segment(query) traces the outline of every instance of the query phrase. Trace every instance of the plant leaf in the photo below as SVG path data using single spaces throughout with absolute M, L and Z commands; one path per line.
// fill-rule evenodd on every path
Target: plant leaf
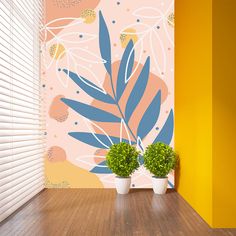
M 110 141 L 109 140 L 106 135 L 100 134 L 94 134 L 86 132 L 70 132 L 69 135 L 74 138 L 91 146 L 104 149 L 109 149 L 106 147 L 110 147 L 112 145 Z M 115 144 L 120 143 L 120 138 L 112 136 L 109 136 L 113 143 Z M 125 139 L 124 139 L 121 141 L 128 143 L 129 143 L 129 141 Z M 134 142 L 131 142 L 131 144 L 134 144 Z M 101 143 L 103 143 L 107 146 L 105 146 Z M 99 142 L 100 141 L 102 142 Z
M 73 44 L 78 45 L 79 43 L 79 45 L 95 39 L 97 38 L 97 36 L 96 34 L 92 34 L 80 31 L 80 35 L 83 35 L 83 37 L 78 39 L 78 32 L 76 31 L 69 31 L 69 32 L 61 34 L 57 38 L 60 42 Z
M 144 48 L 143 43 L 144 45 L 143 40 L 143 38 L 140 39 L 134 44 L 133 49 L 132 49 L 128 58 L 127 64 L 129 64 L 129 62 L 131 58 L 131 54 L 133 51 L 134 49 L 136 57 L 137 62 L 136 60 L 136 65 L 133 66 L 132 72 L 130 76 L 129 77 L 125 77 L 125 82 L 127 83 L 136 72 L 138 68 L 141 64 L 141 62 L 143 54 L 143 46 Z
M 155 140 L 154 139 L 153 143 L 159 142 L 162 142 L 168 145 L 170 144 L 173 134 L 174 122 L 173 114 L 173 111 L 172 108 L 167 119 L 160 132 L 157 136 Z
M 160 113 L 161 99 L 161 90 L 159 90 L 153 99 L 151 103 L 148 107 L 143 116 L 139 124 L 137 132 L 137 135 L 142 139 L 147 135 L 156 123 L 156 122 L 158 119 Z
M 150 7 L 143 7 L 136 9 L 133 13 L 134 16 L 142 18 L 153 19 L 157 19 L 162 17 L 162 13 L 161 12 L 158 8 Z
M 133 112 L 137 106 L 141 99 L 143 95 L 146 88 L 147 82 L 149 77 L 150 65 L 150 57 L 148 57 L 145 63 L 132 91 L 131 92 L 126 105 L 125 114 L 126 121 L 128 122 Z
M 174 188 L 174 186 L 168 179 L 168 185 L 171 187 L 169 188 Z
M 114 99 L 108 94 L 105 93 L 105 90 L 103 93 L 103 89 L 99 88 L 98 86 L 94 84 L 90 81 L 86 79 L 81 76 L 78 76 L 77 74 L 67 70 L 68 69 L 63 69 L 64 72 L 69 75 L 70 78 L 82 89 L 89 95 L 94 98 L 101 101 L 106 103 L 113 104 L 115 103 Z
M 130 138 L 129 132 L 127 127 L 123 119 L 121 119 L 120 128 L 120 142 L 122 142 L 123 138 L 123 127 L 125 131 L 127 136 L 125 137 L 128 137 L 129 144 L 133 143 L 132 142 Z
M 150 44 L 151 52 L 153 57 L 152 57 L 159 73 L 161 78 L 162 76 L 163 71 L 164 73 L 166 72 L 167 62 L 167 58 L 165 49 L 163 42 L 158 33 L 154 30 L 152 30 L 149 35 Z
M 125 78 L 129 78 L 132 72 L 132 70 L 134 63 L 134 50 L 132 50 L 133 48 L 133 42 L 134 41 L 130 40 L 124 52 L 120 63 L 118 75 L 117 82 L 116 94 L 117 96 L 117 101 L 119 101 L 119 100 L 122 95 L 127 84 Z
M 102 57 L 106 62 L 104 65 L 106 69 L 110 76 L 112 75 L 111 64 L 111 51 L 110 38 L 107 26 L 102 14 L 100 10 L 99 13 L 99 42 L 100 52 Z
M 104 111 L 100 109 L 83 103 L 77 101 L 64 98 L 61 98 L 61 101 L 77 112 L 81 115 L 91 120 L 102 122 L 120 122 L 121 119 L 118 117 L 108 112 Z
M 106 160 L 100 163 L 92 169 L 90 171 L 91 173 L 104 174 L 110 174 L 113 172 L 106 166 L 107 167 L 103 166 L 108 164 L 106 164 Z
M 143 155 L 139 154 L 138 160 L 140 165 L 143 165 L 144 164 L 144 160 Z

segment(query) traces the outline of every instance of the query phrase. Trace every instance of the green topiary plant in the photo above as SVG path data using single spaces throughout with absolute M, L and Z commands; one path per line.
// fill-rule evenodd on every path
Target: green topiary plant
M 108 167 L 112 170 L 113 173 L 120 177 L 129 177 L 139 166 L 138 158 L 139 154 L 139 153 L 136 149 L 136 148 L 124 142 L 122 142 L 118 144 L 113 144 L 110 148 L 110 149 L 106 157 Z
M 158 142 L 159 143 L 152 144 L 148 146 L 144 154 L 144 166 L 156 177 L 161 177 L 163 178 L 167 176 L 172 169 L 174 169 L 177 163 L 177 158 L 176 154 L 172 148 L 164 143 Z

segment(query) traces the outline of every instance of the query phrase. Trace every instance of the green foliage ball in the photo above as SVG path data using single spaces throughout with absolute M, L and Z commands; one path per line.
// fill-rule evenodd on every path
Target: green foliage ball
M 159 142 L 158 143 L 152 144 L 148 146 L 144 154 L 144 165 L 154 176 L 159 177 L 166 177 L 172 169 L 174 169 L 177 163 L 177 158 L 176 154 L 171 147 L 163 143 Z
M 106 156 L 107 163 L 108 167 L 112 170 L 113 173 L 120 177 L 129 177 L 139 166 L 138 158 L 139 154 L 139 153 L 136 149 L 136 148 L 124 142 L 122 142 L 118 144 L 113 144 L 110 148 L 108 153 Z

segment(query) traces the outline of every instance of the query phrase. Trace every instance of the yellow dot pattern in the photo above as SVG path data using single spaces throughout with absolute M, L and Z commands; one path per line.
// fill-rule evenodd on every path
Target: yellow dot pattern
M 89 24 L 93 23 L 94 22 L 96 18 L 96 14 L 94 10 L 90 9 L 84 9 L 86 10 L 82 11 L 81 16 L 82 19 L 84 19 L 84 23 Z
M 126 48 L 126 47 L 130 40 L 132 40 L 135 45 L 136 41 L 137 43 L 138 37 L 136 34 L 136 30 L 133 28 L 127 28 L 127 30 L 126 28 L 120 36 L 120 39 L 122 48 Z
M 172 13 L 168 16 L 167 21 L 169 26 L 170 25 L 172 27 L 174 27 L 174 13 Z
M 52 58 L 58 60 L 56 59 L 61 59 L 65 54 L 65 47 L 61 44 L 53 44 L 49 49 L 49 53 Z

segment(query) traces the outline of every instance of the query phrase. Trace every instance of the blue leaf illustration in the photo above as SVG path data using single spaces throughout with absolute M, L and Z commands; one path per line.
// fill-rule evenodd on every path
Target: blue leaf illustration
M 104 19 L 102 14 L 100 10 L 99 13 L 99 40 L 100 52 L 103 59 L 107 61 L 106 62 L 104 65 L 106 69 L 110 76 L 112 75 L 111 64 L 111 51 L 110 38 L 107 26 Z
M 95 134 L 84 132 L 70 132 L 69 135 L 78 140 L 94 147 L 105 149 L 106 149 L 111 146 L 111 143 L 107 136 L 102 134 Z M 112 136 L 109 136 L 113 143 L 120 143 L 120 138 Z M 122 139 L 123 142 L 129 143 L 129 141 L 125 139 Z M 134 144 L 134 142 L 130 142 L 133 144 Z M 105 144 L 106 146 L 102 145 Z M 101 142 L 98 141 L 100 140 Z
M 103 122 L 120 122 L 121 119 L 118 117 L 108 112 L 104 111 L 100 109 L 83 103 L 76 101 L 64 98 L 61 98 L 62 101 L 71 108 L 77 112 L 81 115 L 91 120 Z
M 100 163 L 92 169 L 90 171 L 91 173 L 104 174 L 111 174 L 112 172 L 107 166 L 106 161 L 106 160 Z
M 103 102 L 113 104 L 115 103 L 114 99 L 108 94 L 104 93 L 102 89 L 97 86 L 90 81 L 82 77 L 83 76 L 78 76 L 77 74 L 67 70 L 68 69 L 63 69 L 64 72 L 69 75 L 70 78 L 82 89 L 89 95 L 94 98 Z
M 148 57 L 145 63 L 132 91 L 131 92 L 126 105 L 125 114 L 125 118 L 127 122 L 128 122 L 133 112 L 137 106 L 141 99 L 143 95 L 146 88 L 147 82 L 149 77 L 150 65 L 150 57 Z
M 126 76 L 128 79 L 130 75 L 131 75 L 134 62 L 134 49 L 133 52 L 132 50 L 133 48 L 133 42 L 134 41 L 130 40 L 123 54 L 120 64 L 118 73 L 117 84 L 116 93 L 117 97 L 117 101 L 119 101 L 119 100 L 122 95 L 127 84 L 125 81 Z M 127 64 L 128 61 L 128 66 Z M 132 53 L 130 52 L 132 51 Z M 128 58 L 130 57 L 130 59 Z M 128 60 L 129 59 L 129 62 Z
M 170 188 L 174 188 L 174 186 L 168 179 L 168 183 L 170 187 Z
M 168 145 L 169 145 L 172 139 L 173 133 L 174 123 L 173 112 L 173 111 L 172 108 L 167 119 L 165 123 L 160 132 L 156 138 L 153 143 L 160 142 L 162 142 Z
M 143 155 L 139 155 L 138 160 L 140 165 L 143 165 L 144 164 L 144 160 Z
M 161 90 L 159 90 L 153 99 L 151 103 L 145 112 L 139 124 L 137 132 L 137 135 L 142 139 L 148 134 L 153 127 L 157 121 L 160 113 L 161 99 Z
M 140 138 L 139 136 L 137 139 L 137 146 L 143 151 L 144 151 L 144 147 L 141 139 Z

